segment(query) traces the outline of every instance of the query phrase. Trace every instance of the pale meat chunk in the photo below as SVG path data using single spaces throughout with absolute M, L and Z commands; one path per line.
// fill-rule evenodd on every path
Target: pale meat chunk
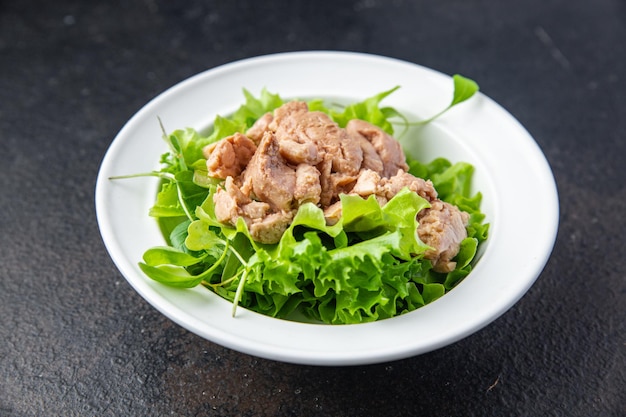
M 241 207 L 244 217 L 251 220 L 264 218 L 271 211 L 271 207 L 266 203 L 258 201 L 251 201 Z
M 213 196 L 214 210 L 217 220 L 223 223 L 230 223 L 234 225 L 236 223 L 236 219 L 242 215 L 242 211 L 241 207 L 250 203 L 251 202 L 250 198 L 241 192 L 241 191 L 234 183 L 233 177 L 227 177 L 223 188 L 218 188 Z
M 337 200 L 341 194 L 346 194 L 350 193 L 354 186 L 359 175 L 351 175 L 343 173 L 335 173 L 330 176 L 331 189 L 333 190 L 332 197 L 332 201 Z
M 245 169 L 256 150 L 256 145 L 251 140 L 241 133 L 237 133 L 212 144 L 206 146 L 203 150 L 203 154 L 207 160 L 206 164 L 209 176 L 224 179 L 229 176 L 236 177 Z
M 363 160 L 363 152 L 358 142 L 351 140 L 345 129 L 341 128 L 324 113 L 315 111 L 309 112 L 306 103 L 295 101 L 286 104 L 275 110 L 274 118 L 269 128 L 275 132 L 279 142 L 285 140 L 294 141 L 302 144 L 311 143 L 316 146 L 317 151 L 330 156 L 332 163 L 332 171 L 356 175 Z
M 297 202 L 299 206 L 308 202 L 315 204 L 319 203 L 321 195 L 320 173 L 315 166 L 304 164 L 299 164 L 296 169 L 296 179 L 294 193 L 294 198 Z
M 263 135 L 268 129 L 269 124 L 273 121 L 273 117 L 272 113 L 266 113 L 253 124 L 246 132 L 246 136 L 258 145 L 262 139 Z
M 345 130 L 341 128 L 324 113 L 320 112 L 310 112 L 306 103 L 295 101 L 286 104 L 275 110 L 273 119 L 268 128 L 274 132 L 280 147 L 281 155 L 288 161 L 293 164 L 305 163 L 316 166 L 320 174 L 320 180 L 321 192 L 319 201 L 322 206 L 330 205 L 338 199 L 338 195 L 342 192 L 349 191 L 350 186 L 356 179 L 363 160 L 363 151 L 358 141 L 353 140 Z
M 469 219 L 469 214 L 461 211 L 455 206 L 439 200 L 436 200 L 431 203 L 431 207 L 423 210 L 418 215 L 419 226 L 417 230 L 420 240 L 432 248 L 425 253 L 425 258 L 431 260 L 435 271 L 445 273 L 452 271 L 456 266 L 456 262 L 451 261 L 458 253 L 461 241 L 467 237 L 466 225 Z
M 249 194 L 253 193 L 256 199 L 263 201 L 269 204 L 273 210 L 291 210 L 296 182 L 296 176 L 295 169 L 287 165 L 279 152 L 279 148 L 274 135 L 270 132 L 265 132 L 256 152 L 250 161 L 246 169 L 243 173 L 243 182 L 242 189 Z
M 332 188 L 331 174 L 332 166 L 332 161 L 331 157 L 325 157 L 320 164 L 317 165 L 317 168 L 320 173 L 320 187 L 321 185 L 320 206 L 325 207 L 331 205 L 335 199 L 336 194 Z
M 305 102 L 299 101 L 292 101 L 285 104 L 274 110 L 274 114 L 271 122 L 267 128 L 275 133 L 280 127 L 286 131 L 296 131 L 298 122 L 298 116 L 308 112 L 308 106 Z
M 383 164 L 383 168 L 382 177 L 388 177 L 393 176 L 401 169 L 407 172 L 408 168 L 405 155 L 399 142 L 394 138 L 378 127 L 368 122 L 362 120 L 354 119 L 349 121 L 346 127 L 346 131 L 352 136 L 360 135 L 370 142 L 380 157 Z
M 342 211 L 341 201 L 338 201 L 333 204 L 324 208 L 324 215 L 326 222 L 326 224 L 331 226 L 337 223 L 341 217 Z
M 280 238 L 293 219 L 293 212 L 283 211 L 272 213 L 268 204 L 262 202 L 250 200 L 235 184 L 232 177 L 227 177 L 224 188 L 218 188 L 213 197 L 216 219 L 221 222 L 236 225 L 238 219 L 243 219 L 246 223 L 252 237 L 257 241 L 263 243 L 276 243 Z
M 384 167 L 383 162 L 380 156 L 372 144 L 365 137 L 360 134 L 350 134 L 351 138 L 359 143 L 363 154 L 363 161 L 360 169 L 366 169 L 371 170 L 381 175 L 384 173 Z
M 360 172 L 360 174 L 351 192 L 359 195 L 363 197 L 367 197 L 373 194 L 378 194 L 380 190 L 381 181 L 382 179 L 378 172 L 370 169 L 365 169 Z
M 387 179 L 381 181 L 379 193 L 390 199 L 405 187 L 429 201 L 434 201 L 437 197 L 437 193 L 431 181 L 416 177 L 400 169 L 395 175 Z
M 291 223 L 293 219 L 293 212 L 280 211 L 278 212 L 269 214 L 261 219 L 255 220 L 248 225 L 251 236 L 258 242 L 269 244 L 277 243 Z
M 387 201 L 391 199 L 403 189 L 407 188 L 411 191 L 416 193 L 429 202 L 437 199 L 437 193 L 431 181 L 422 179 L 400 170 L 393 176 L 389 178 L 382 178 L 376 171 L 365 169 L 361 171 L 351 192 L 360 196 L 365 197 L 373 194 L 382 199 L 381 201 Z
M 327 154 L 323 161 L 317 165 L 317 167 L 320 173 L 320 183 L 321 187 L 320 204 L 323 207 L 328 206 L 338 201 L 340 193 L 350 193 L 358 177 L 358 174 L 350 174 L 343 172 L 333 172 L 332 168 L 333 164 L 332 157 Z
M 280 138 L 278 144 L 280 153 L 287 162 L 294 164 L 306 164 L 315 165 L 321 161 L 321 157 L 316 144 L 310 141 L 304 141 L 300 142 L 287 138 Z

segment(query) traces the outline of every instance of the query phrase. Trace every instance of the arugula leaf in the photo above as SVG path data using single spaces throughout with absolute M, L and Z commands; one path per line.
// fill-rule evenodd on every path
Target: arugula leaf
M 166 264 L 171 264 L 184 267 L 194 265 L 202 261 L 202 258 L 197 258 L 187 253 L 168 246 L 162 246 L 160 247 L 154 247 L 147 250 L 143 255 L 143 259 L 146 264 L 150 266 L 154 266 Z
M 169 264 L 154 266 L 149 265 L 145 263 L 139 263 L 140 268 L 149 278 L 166 285 L 179 288 L 192 288 L 201 283 L 204 278 L 202 275 L 198 276 L 191 275 L 184 267 Z
M 473 80 L 465 77 L 459 74 L 454 74 L 452 78 L 454 87 L 452 100 L 448 106 L 428 119 L 415 123 L 416 124 L 426 124 L 441 116 L 455 106 L 473 97 L 479 90 L 479 85 Z
M 162 183 L 161 188 L 157 195 L 155 204 L 149 211 L 150 216 L 159 218 L 164 217 L 180 217 L 185 216 L 192 221 L 192 209 L 201 204 L 209 193 L 208 189 L 198 185 L 193 181 L 194 175 L 193 171 L 187 170 L 181 170 L 175 174 L 165 177 L 166 181 Z
M 467 100 L 472 97 L 475 93 L 479 91 L 479 86 L 475 81 L 458 74 L 453 75 L 454 89 L 453 99 L 449 107 L 449 108 L 457 104 L 459 104 Z

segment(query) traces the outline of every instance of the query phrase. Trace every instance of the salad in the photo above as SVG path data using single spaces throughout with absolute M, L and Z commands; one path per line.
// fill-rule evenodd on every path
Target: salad
M 148 277 L 168 286 L 186 288 L 201 285 L 233 303 L 233 317 L 238 305 L 272 317 L 336 324 L 350 324 L 379 320 L 410 312 L 443 296 L 470 273 L 479 244 L 487 238 L 489 226 L 480 210 L 481 193 L 470 194 L 473 165 L 462 162 L 453 164 L 444 157 L 425 163 L 404 155 L 398 142 L 393 138 L 396 128 L 426 123 L 473 96 L 479 87 L 471 80 L 455 74 L 453 99 L 448 107 L 428 120 L 413 123 L 394 108 L 381 106 L 381 102 L 398 87 L 346 106 L 327 103 L 323 100 L 289 101 L 264 89 L 257 98 L 244 89 L 245 103 L 229 117 L 217 116 L 208 135 L 186 128 L 162 134 L 170 149 L 161 158 L 159 171 L 113 178 L 153 176 L 161 179 L 160 189 L 149 215 L 157 219 L 167 244 L 147 249 L 139 266 Z M 314 117 L 350 140 L 359 134 L 365 138 L 373 130 L 388 141 L 379 146 L 378 156 L 397 146 L 399 152 L 390 162 L 383 159 L 380 171 L 365 166 L 363 155 L 352 177 L 335 168 L 341 162 L 327 160 L 328 145 L 322 155 L 300 152 L 306 143 L 295 141 L 292 148 L 278 149 L 274 138 L 280 117 L 284 117 L 284 126 L 292 126 L 290 107 L 295 114 Z M 430 222 L 445 232 L 452 230 L 435 215 L 437 211 L 449 213 L 461 224 L 462 234 L 456 229 L 452 253 L 445 248 L 436 252 L 431 236 L 425 233 Z M 328 181 L 308 182 L 297 193 L 283 184 L 293 171 L 295 185 L 313 171 L 323 179 L 325 167 L 330 165 Z M 268 172 L 283 173 L 269 186 L 252 176 L 253 167 L 267 169 L 259 175 L 265 178 Z M 276 170 L 277 161 L 262 159 L 273 152 L 284 164 L 286 171 Z M 364 191 L 373 177 L 379 181 L 370 193 Z M 331 183 L 337 187 L 332 191 L 323 185 Z M 357 133 L 344 133 L 356 125 Z M 339 154 L 349 160 L 344 148 Z

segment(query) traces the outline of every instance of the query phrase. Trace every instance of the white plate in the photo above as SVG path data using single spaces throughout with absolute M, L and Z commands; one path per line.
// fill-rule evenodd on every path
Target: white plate
M 553 247 L 558 225 L 558 199 L 553 175 L 543 154 L 528 132 L 506 111 L 481 93 L 421 129 L 414 129 L 402 139 L 409 152 L 425 162 L 440 156 L 455 161 L 468 161 L 476 167 L 474 188 L 484 194 L 483 208 L 491 225 L 489 239 L 483 247 L 474 271 L 461 283 L 442 298 L 409 314 L 373 323 L 350 325 L 305 324 L 270 318 L 239 307 L 236 318 L 231 318 L 231 304 L 202 287 L 186 290 L 169 288 L 146 278 L 137 265 L 147 248 L 165 243 L 157 225 L 147 214 L 154 201 L 157 185 L 153 177 L 111 181 L 110 176 L 144 172 L 157 168 L 160 155 L 166 151 L 157 118 L 161 119 L 167 131 L 190 126 L 201 131 L 211 125 L 216 114 L 228 115 L 243 102 L 243 87 L 257 95 L 263 87 L 284 97 L 329 97 L 356 102 L 400 84 L 400 89 L 385 99 L 383 104 L 393 106 L 415 120 L 432 115 L 447 105 L 452 96 L 452 81 L 450 77 L 418 65 L 384 57 L 344 52 L 298 52 L 252 58 L 215 68 L 185 80 L 152 100 L 130 119 L 112 143 L 102 163 L 96 186 L 96 212 L 103 240 L 115 264 L 134 289 L 154 307 L 179 325 L 215 343 L 259 357 L 301 364 L 328 365 L 351 365 L 390 361 L 423 353 L 450 344 L 475 332 L 494 320 L 512 306 L 530 287 L 543 269 Z

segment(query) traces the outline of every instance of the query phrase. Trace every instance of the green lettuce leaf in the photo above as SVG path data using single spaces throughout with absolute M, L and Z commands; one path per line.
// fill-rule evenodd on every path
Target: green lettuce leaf
M 397 86 L 389 90 L 380 93 L 364 100 L 364 101 L 355 103 L 348 106 L 341 112 L 334 110 L 330 110 L 330 115 L 335 122 L 341 127 L 345 127 L 350 120 L 355 119 L 360 119 L 371 123 L 379 127 L 392 136 L 394 132 L 392 124 L 389 119 L 395 116 L 402 117 L 399 112 L 390 107 L 380 108 L 380 101 L 401 87 Z

